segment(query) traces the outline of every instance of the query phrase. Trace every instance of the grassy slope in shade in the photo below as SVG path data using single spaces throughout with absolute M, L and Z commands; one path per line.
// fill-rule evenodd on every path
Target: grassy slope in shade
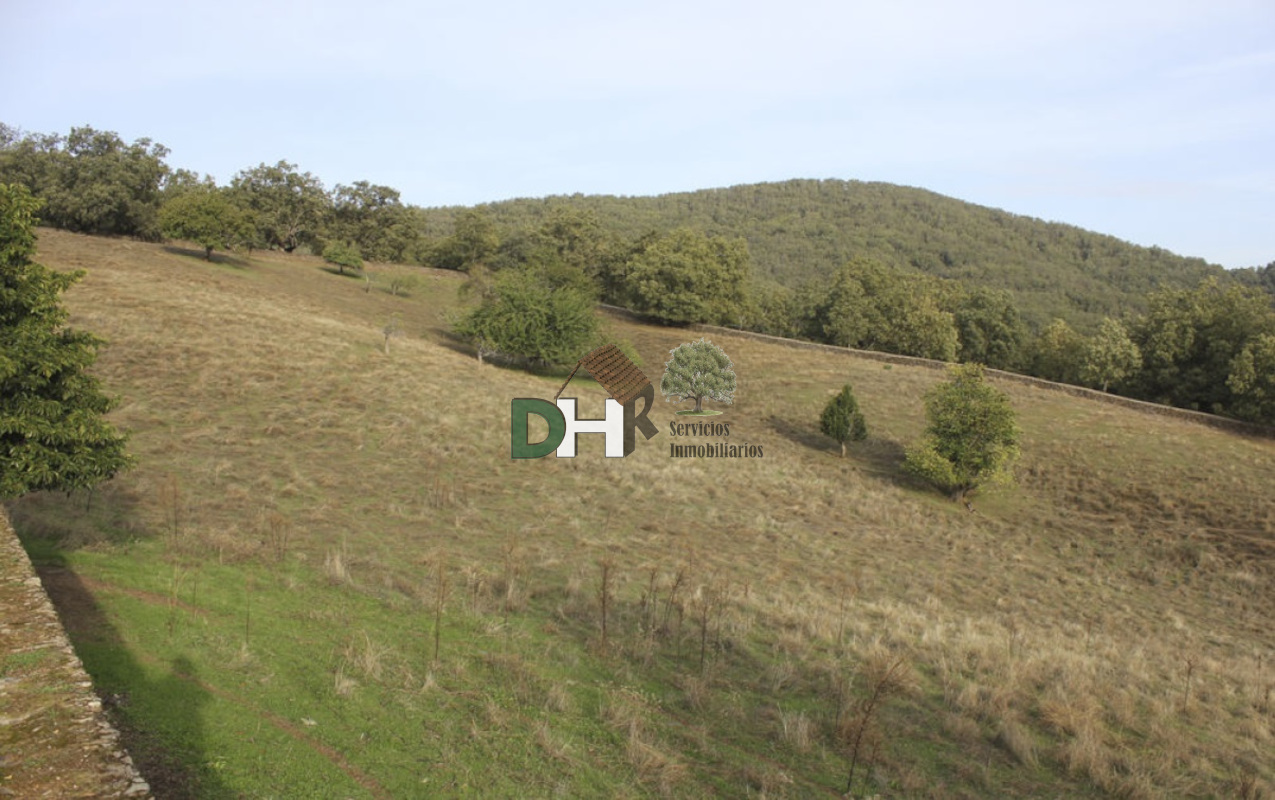
M 76 324 L 106 337 L 97 372 L 123 402 L 112 418 L 130 432 L 139 467 L 88 497 L 42 493 L 11 504 L 13 521 L 56 598 L 86 665 L 126 729 L 145 774 L 165 797 L 837 796 L 845 787 L 850 742 L 875 675 L 902 655 L 902 680 L 863 739 L 855 792 L 931 797 L 1240 795 L 1250 787 L 1275 788 L 1275 686 L 1272 560 L 1275 538 L 1275 444 L 1028 387 L 1006 384 L 1025 433 L 1017 487 L 977 499 L 974 515 L 900 478 L 901 450 L 923 427 L 921 396 L 941 373 L 720 336 L 740 378 L 728 441 L 763 446 L 763 459 L 669 459 L 671 406 L 656 401 L 660 435 L 624 459 L 604 459 L 596 437 L 584 437 L 579 458 L 513 462 L 508 456 L 509 399 L 553 396 L 562 381 L 479 364 L 443 336 L 460 278 L 435 272 L 407 299 L 326 272 L 316 260 L 269 254 L 205 264 L 191 251 L 42 231 L 39 260 L 56 269 L 87 268 L 89 276 L 67 296 Z M 872 434 L 845 458 L 816 428 L 823 404 L 849 380 Z M 611 320 L 612 330 L 635 343 L 652 377 L 687 333 Z M 570 386 L 588 414 L 601 414 L 601 388 L 577 377 Z M 402 332 L 384 352 L 383 327 L 393 319 Z

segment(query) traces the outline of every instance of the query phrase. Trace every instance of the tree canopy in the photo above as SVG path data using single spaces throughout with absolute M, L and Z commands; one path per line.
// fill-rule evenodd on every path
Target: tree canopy
M 744 310 L 750 270 L 746 243 L 742 240 L 708 236 L 688 228 L 678 228 L 668 234 L 643 241 L 628 261 L 624 283 L 630 307 L 666 322 L 705 322 L 713 324 L 731 324 L 739 322 Z
M 480 304 L 465 315 L 455 326 L 456 332 L 476 346 L 480 360 L 488 353 L 536 365 L 570 364 L 576 361 L 589 351 L 597 338 L 598 322 L 592 297 L 570 288 L 555 289 L 546 285 L 531 271 L 507 270 L 500 274 L 482 298 Z
M 937 284 L 918 275 L 907 275 L 870 260 L 855 258 L 842 267 L 823 299 L 814 310 L 814 318 L 826 341 L 842 346 L 889 352 L 948 361 L 955 360 L 959 347 L 959 339 L 953 314 L 940 309 Z
M 154 241 L 160 237 L 158 214 L 161 189 L 170 169 L 164 161 L 170 150 L 144 137 L 128 144 L 115 133 L 85 126 L 72 128 L 67 136 L 32 134 L 20 135 L 12 129 L 0 141 L 0 182 L 21 184 L 44 202 L 42 217 L 45 224 L 77 232 L 106 235 L 126 235 Z
M 703 412 L 702 403 L 705 398 L 724 404 L 732 404 L 737 384 L 732 362 L 724 351 L 707 339 L 702 338 L 694 342 L 685 343 L 670 351 L 671 359 L 666 363 L 660 386 L 661 392 L 669 402 L 682 402 L 693 399 L 695 403 L 693 413 Z
M 59 296 L 83 274 L 57 274 L 32 261 L 35 252 L 34 213 L 39 204 L 24 187 L 0 184 L 0 499 L 10 499 L 37 490 L 89 488 L 125 469 L 132 462 L 124 450 L 125 440 L 102 417 L 114 405 L 87 370 L 94 362 L 99 341 L 90 334 L 66 328 L 67 313 L 59 304 Z
M 1118 384 L 1136 373 L 1141 364 L 1141 352 L 1121 321 L 1105 318 L 1097 333 L 1086 342 L 1080 373 L 1081 380 L 1105 392 L 1114 384 Z
M 1228 381 L 1237 357 L 1262 336 L 1275 334 L 1275 315 L 1270 296 L 1258 289 L 1224 285 L 1216 279 L 1209 279 L 1193 289 L 1174 289 L 1155 293 L 1149 300 L 1150 310 L 1133 327 L 1132 335 L 1142 354 L 1142 366 L 1132 385 L 1136 395 L 1158 402 L 1217 413 L 1233 413 L 1237 398 Z
M 319 237 L 321 228 L 329 211 L 330 201 L 321 181 L 308 172 L 301 173 L 296 166 L 286 161 L 280 161 L 271 167 L 263 163 L 254 168 L 241 171 L 231 180 L 231 188 L 239 204 L 253 212 L 259 246 L 291 252 L 302 244 L 314 244 Z
M 970 493 L 992 482 L 1008 479 L 1010 466 L 1017 456 L 1019 432 L 1008 396 L 986 382 L 982 365 L 966 364 L 950 367 L 948 380 L 932 388 L 925 396 L 927 424 L 923 440 L 907 450 L 904 469 L 959 500 L 966 501 Z
M 164 204 L 160 215 L 162 230 L 169 237 L 191 241 L 204 247 L 206 259 L 211 260 L 212 251 L 219 248 L 230 250 L 252 241 L 253 233 L 252 215 L 237 205 L 226 190 L 204 185 L 178 194 Z

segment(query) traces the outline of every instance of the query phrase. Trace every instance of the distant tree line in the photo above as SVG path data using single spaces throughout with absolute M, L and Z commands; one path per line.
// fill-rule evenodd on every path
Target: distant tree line
M 465 271 L 474 308 L 457 322 L 457 330 L 483 352 L 538 363 L 571 362 L 600 336 L 589 310 L 598 301 L 624 306 L 665 324 L 710 323 L 846 346 L 1006 369 L 1184 407 L 1275 424 L 1275 264 L 1232 273 L 1155 248 L 1137 248 L 1109 237 L 982 208 L 919 190 L 843 181 L 796 181 L 650 198 L 573 197 L 515 201 L 461 209 L 424 209 L 404 204 L 397 189 L 361 181 L 327 190 L 317 177 L 286 161 L 241 170 L 225 185 L 166 164 L 167 148 L 143 138 L 128 145 L 114 133 L 76 127 L 66 136 L 23 133 L 0 124 L 0 182 L 22 185 L 44 201 L 43 223 L 85 233 L 192 240 L 209 256 L 217 249 L 270 249 L 320 254 L 341 272 L 357 272 L 365 261 L 391 261 Z

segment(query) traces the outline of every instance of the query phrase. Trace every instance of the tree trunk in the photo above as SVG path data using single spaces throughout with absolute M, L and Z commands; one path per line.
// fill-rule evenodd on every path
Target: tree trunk
M 211 256 L 214 248 L 211 246 L 205 246 L 205 258 L 207 261 L 211 261 Z
M 695 400 L 696 402 L 694 410 L 695 413 L 698 413 L 702 411 L 702 396 L 696 396 Z
M 846 445 L 844 441 L 840 442 L 841 452 L 841 458 L 845 458 L 846 454 Z

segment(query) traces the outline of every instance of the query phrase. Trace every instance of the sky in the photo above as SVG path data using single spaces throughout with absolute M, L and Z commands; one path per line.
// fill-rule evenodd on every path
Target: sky
M 169 146 L 168 164 L 212 175 L 223 185 L 242 169 L 286 159 L 332 186 L 362 180 L 398 188 L 404 202 L 427 207 L 568 194 L 650 195 L 796 178 L 880 181 L 911 186 L 1041 219 L 1064 222 L 1233 268 L 1275 262 L 1275 3 L 1271 0 L 1005 0 L 709 2 L 700 0 L 481 2 L 223 0 L 189 4 L 157 0 L 0 0 L 0 121 L 27 131 L 64 134 L 81 124 Z

